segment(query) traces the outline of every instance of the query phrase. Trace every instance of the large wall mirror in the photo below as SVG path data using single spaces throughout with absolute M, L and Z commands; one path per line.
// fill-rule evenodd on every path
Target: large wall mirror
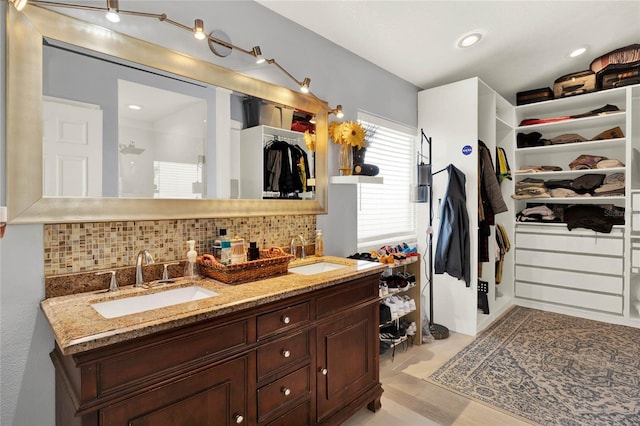
M 253 78 L 193 57 L 35 6 L 27 6 L 21 13 L 8 6 L 7 45 L 7 201 L 10 223 L 48 223 L 71 222 L 326 213 L 327 187 L 327 104 L 321 100 Z M 309 184 L 293 192 L 294 196 L 267 197 L 261 190 L 256 196 L 242 186 L 254 176 L 244 177 L 237 166 L 246 157 L 254 157 L 259 164 L 263 163 L 263 145 L 267 137 L 286 141 L 290 131 L 271 127 L 252 128 L 250 132 L 238 129 L 238 113 L 247 97 L 289 109 L 316 114 L 316 152 L 299 149 L 302 168 L 308 170 Z M 85 117 L 99 121 L 98 146 L 86 154 L 87 161 L 79 162 L 72 156 L 62 172 L 60 168 L 64 155 L 51 155 L 52 151 L 63 149 L 50 142 L 59 129 L 51 124 L 62 122 L 56 118 L 66 114 L 73 119 L 66 129 L 70 138 L 87 135 Z M 263 138 L 248 151 L 247 144 L 238 140 L 238 136 Z M 143 97 L 148 107 L 142 111 L 129 108 L 139 106 Z M 174 187 L 180 175 L 187 176 L 181 187 Z M 88 92 L 96 92 L 95 99 L 89 96 Z

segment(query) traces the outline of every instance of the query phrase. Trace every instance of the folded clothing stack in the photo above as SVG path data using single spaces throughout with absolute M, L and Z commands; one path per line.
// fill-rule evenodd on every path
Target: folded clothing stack
M 542 223 L 553 222 L 566 223 L 569 230 L 577 228 L 591 229 L 597 232 L 610 233 L 613 225 L 624 225 L 624 220 L 625 208 L 607 204 L 602 205 L 582 204 L 569 205 L 549 204 L 540 204 L 528 203 L 525 209 L 517 214 L 516 219 L 519 222 L 538 222 Z
M 512 195 L 512 198 L 517 199 L 542 198 L 547 198 L 551 197 L 551 196 L 545 184 L 544 180 L 540 179 L 531 178 L 527 178 L 515 183 L 515 194 Z
M 599 133 L 590 139 L 576 133 L 570 133 L 562 134 L 549 138 L 543 138 L 541 133 L 536 131 L 528 133 L 518 133 L 516 142 L 518 148 L 525 148 L 552 145 L 576 143 L 590 141 L 604 140 L 609 139 L 624 138 L 624 134 L 619 125 Z

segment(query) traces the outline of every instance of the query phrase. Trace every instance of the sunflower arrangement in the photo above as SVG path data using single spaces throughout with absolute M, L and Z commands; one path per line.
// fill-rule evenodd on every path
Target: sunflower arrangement
M 306 146 L 309 151 L 315 152 L 316 142 L 316 134 L 312 133 L 310 133 L 307 129 L 304 133 L 303 138 Z
M 344 144 L 349 145 L 358 149 L 362 149 L 365 144 L 366 134 L 366 130 L 360 123 L 353 121 L 341 122 L 343 123 L 335 122 L 331 122 L 329 126 L 329 135 L 334 142 L 338 144 Z

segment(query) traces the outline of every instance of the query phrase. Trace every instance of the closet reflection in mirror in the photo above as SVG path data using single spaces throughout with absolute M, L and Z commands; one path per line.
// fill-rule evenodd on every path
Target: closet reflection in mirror
M 45 40 L 43 48 L 43 93 L 44 97 L 43 142 L 43 191 L 45 197 L 94 197 L 188 199 L 210 198 L 221 199 L 314 199 L 313 154 L 305 145 L 302 133 L 290 131 L 291 119 L 283 120 L 282 108 L 267 104 L 260 106 L 264 115 L 259 123 L 250 123 L 246 116 L 245 95 L 52 40 Z M 291 174 L 282 173 L 287 185 L 274 192 L 273 180 L 264 169 L 267 164 L 265 144 L 275 139 L 288 143 L 293 149 L 279 159 Z M 265 123 L 264 116 L 273 111 L 281 114 L 269 116 Z M 259 124 L 254 128 L 242 129 L 248 124 Z

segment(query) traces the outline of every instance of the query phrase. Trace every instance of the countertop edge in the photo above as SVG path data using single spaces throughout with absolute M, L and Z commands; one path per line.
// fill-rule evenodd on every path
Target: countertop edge
M 142 312 L 108 320 L 101 317 L 89 304 L 109 296 L 102 291 L 46 299 L 41 302 L 40 306 L 51 326 L 58 346 L 64 355 L 73 355 L 118 343 L 237 312 L 318 290 L 331 287 L 347 281 L 381 273 L 389 265 L 340 258 L 326 257 L 326 259 L 345 264 L 345 268 L 309 276 L 289 274 L 249 283 L 230 286 L 208 278 L 200 279 L 197 284 L 225 294 L 223 298 L 214 297 L 181 305 L 176 305 L 158 310 Z M 139 289 L 125 288 L 122 293 L 133 293 Z M 185 281 L 176 287 L 193 284 Z M 91 330 L 90 323 L 97 324 L 92 331 L 85 332 Z

